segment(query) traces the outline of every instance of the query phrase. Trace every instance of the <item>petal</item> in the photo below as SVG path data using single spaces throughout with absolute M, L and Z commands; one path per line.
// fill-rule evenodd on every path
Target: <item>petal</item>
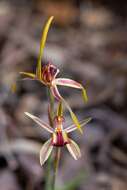
M 63 115 L 63 108 L 61 100 L 58 105 L 57 112 L 57 116 L 58 116 L 62 117 Z
M 52 143 L 52 139 L 49 139 L 49 140 L 45 142 L 40 151 L 40 164 L 43 165 L 46 160 L 47 160 L 50 155 L 53 148 Z
M 48 31 L 51 23 L 54 17 L 52 16 L 51 16 L 46 23 L 42 34 L 40 45 L 40 49 L 38 61 L 36 73 L 39 80 L 41 80 L 41 62 L 42 58 L 45 45 L 45 44 L 47 37 Z
M 54 78 L 54 83 L 57 85 L 67 86 L 70 87 L 80 89 L 82 90 L 82 93 L 84 101 L 87 102 L 88 100 L 87 94 L 85 88 L 79 83 L 71 79 L 63 78 L 56 78 L 55 80 Z
M 26 75 L 24 76 L 29 77 L 33 79 L 37 76 L 33 73 L 25 72 L 20 72 L 21 75 Z
M 77 129 L 76 125 L 74 124 L 73 124 L 70 126 L 63 130 L 67 133 L 69 133 Z M 90 117 L 80 122 L 80 126 L 82 127 L 88 123 L 90 120 L 91 122 L 91 118 Z
M 57 86 L 54 85 L 50 87 L 50 89 L 54 97 L 55 97 L 59 102 L 62 98 L 58 90 Z
M 37 117 L 27 112 L 24 113 L 33 120 L 43 128 L 49 132 L 52 133 L 54 132 L 53 128 L 52 128 L 47 124 L 41 120 Z
M 55 81 L 56 86 L 57 85 L 68 86 L 69 87 L 81 89 L 82 87 L 83 86 L 79 83 L 71 79 L 63 78 L 56 78 Z
M 68 150 L 74 159 L 76 160 L 81 157 L 81 153 L 79 147 L 73 140 L 69 139 L 69 141 L 70 143 L 66 145 Z

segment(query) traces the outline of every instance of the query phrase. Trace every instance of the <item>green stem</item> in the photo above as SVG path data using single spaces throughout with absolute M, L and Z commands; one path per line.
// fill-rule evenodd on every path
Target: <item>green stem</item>
M 60 158 L 61 150 L 60 148 L 57 148 L 55 154 L 54 164 L 53 177 L 51 177 L 52 173 L 52 170 L 53 166 L 52 168 L 53 161 L 52 163 L 52 159 L 51 155 L 50 158 L 48 160 L 47 170 L 46 174 L 47 172 L 46 179 L 46 190 L 55 190 L 56 178 L 58 170 L 59 162 Z M 49 118 L 50 126 L 54 127 L 53 121 L 54 117 L 54 98 L 50 91 L 50 89 L 48 89 L 48 95 L 50 104 L 49 107 Z
M 56 153 L 54 161 L 54 167 L 53 180 L 52 190 L 55 190 L 56 180 L 58 169 L 60 158 L 61 150 L 62 149 L 58 148 L 56 149 Z
M 53 162 L 52 161 L 52 157 L 50 156 L 47 162 L 47 166 L 46 177 L 46 181 L 45 190 L 52 190 L 52 175 L 51 177 L 52 173 L 52 166 Z M 47 93 L 49 100 L 49 108 L 48 113 L 50 126 L 55 127 L 53 126 L 54 112 L 54 98 L 51 93 L 49 88 L 47 91 Z
M 51 190 L 51 179 L 52 181 L 51 174 L 52 164 L 52 160 L 51 156 L 50 156 L 47 162 L 46 175 L 46 179 L 45 190 Z

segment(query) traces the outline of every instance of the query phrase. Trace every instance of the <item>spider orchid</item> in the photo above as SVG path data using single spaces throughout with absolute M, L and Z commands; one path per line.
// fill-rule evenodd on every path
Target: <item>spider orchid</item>
M 62 100 L 68 109 L 71 115 L 73 121 L 76 125 L 78 129 L 82 132 L 77 118 L 68 104 L 60 94 L 57 87 L 58 85 L 70 87 L 83 90 L 82 91 L 83 97 L 86 103 L 88 99 L 87 96 L 86 91 L 83 86 L 79 83 L 71 79 L 65 78 L 56 78 L 57 74 L 59 73 L 59 69 L 54 65 L 51 63 L 50 63 L 43 65 L 41 63 L 42 58 L 44 49 L 47 36 L 49 28 L 53 19 L 53 16 L 51 16 L 48 20 L 44 28 L 44 30 L 42 36 L 40 45 L 40 49 L 38 61 L 36 71 L 36 73 L 20 72 L 20 74 L 22 74 L 28 78 L 39 81 L 46 86 L 50 88 L 51 91 L 53 96 L 59 101 L 61 101 Z
M 62 115 L 61 108 L 61 103 L 59 107 L 58 105 L 58 111 L 56 116 L 54 119 L 55 128 L 53 128 L 46 123 L 41 120 L 37 117 L 27 112 L 25 112 L 26 115 L 33 120 L 44 129 L 50 133 L 51 134 L 51 138 L 45 142 L 40 151 L 40 164 L 43 165 L 50 155 L 53 149 L 53 147 L 62 147 L 66 146 L 68 150 L 74 159 L 76 160 L 81 157 L 81 153 L 78 145 L 70 138 L 69 139 L 68 133 L 69 133 L 77 129 L 77 127 L 73 124 L 68 127 L 64 129 L 63 127 L 63 123 L 64 119 Z M 79 124 L 82 126 L 83 126 L 89 122 L 91 118 L 88 118 L 86 119 Z

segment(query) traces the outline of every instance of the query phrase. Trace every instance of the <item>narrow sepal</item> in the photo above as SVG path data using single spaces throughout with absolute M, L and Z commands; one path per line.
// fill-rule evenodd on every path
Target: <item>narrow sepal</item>
M 82 85 L 82 95 L 85 102 L 89 101 L 88 100 L 88 98 L 86 90 Z
M 46 123 L 41 120 L 37 117 L 27 112 L 25 112 L 26 115 L 39 125 L 44 129 L 51 133 L 53 133 L 54 132 L 53 128 L 52 128 Z
M 26 76 L 24 77 L 29 77 L 33 79 L 37 76 L 33 73 L 25 72 L 20 72 L 20 74 Z
M 39 80 L 41 80 L 41 62 L 42 58 L 45 45 L 46 39 L 47 39 L 47 35 L 49 30 L 49 28 L 54 17 L 52 16 L 51 16 L 46 23 L 43 31 L 40 44 L 40 48 L 38 60 L 37 68 L 36 73 Z
M 69 133 L 77 129 L 77 126 L 74 124 L 71 125 L 64 130 L 66 131 L 64 132 Z M 82 127 L 86 125 L 87 123 L 91 121 L 91 120 L 90 116 L 89 118 L 87 118 L 84 120 L 80 122 L 80 126 Z
M 75 160 L 79 159 L 81 157 L 81 153 L 78 145 L 77 146 L 77 142 L 76 144 L 72 139 L 69 139 L 69 141 L 70 143 L 66 145 L 68 150 L 72 156 Z
M 40 151 L 40 161 L 41 167 L 43 165 L 50 155 L 52 151 L 53 148 L 52 143 L 52 139 L 49 139 L 49 140 L 45 142 Z

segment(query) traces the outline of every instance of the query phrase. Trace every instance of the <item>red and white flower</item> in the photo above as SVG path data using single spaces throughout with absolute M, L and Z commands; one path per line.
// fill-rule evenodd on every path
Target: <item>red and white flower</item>
M 59 114 L 58 113 L 54 120 L 55 128 L 53 128 L 46 123 L 41 120 L 37 117 L 27 112 L 25 112 L 26 115 L 33 120 L 44 129 L 51 134 L 51 138 L 45 142 L 40 151 L 40 164 L 43 165 L 50 155 L 53 149 L 53 147 L 62 147 L 66 146 L 68 150 L 72 156 L 75 160 L 79 159 L 81 157 L 81 153 L 78 145 L 70 138 L 69 138 L 68 134 L 73 131 L 77 129 L 77 127 L 73 124 L 68 127 L 64 129 L 63 126 L 63 116 Z M 81 127 L 88 123 L 90 120 L 90 118 L 88 118 L 86 119 L 80 123 Z

